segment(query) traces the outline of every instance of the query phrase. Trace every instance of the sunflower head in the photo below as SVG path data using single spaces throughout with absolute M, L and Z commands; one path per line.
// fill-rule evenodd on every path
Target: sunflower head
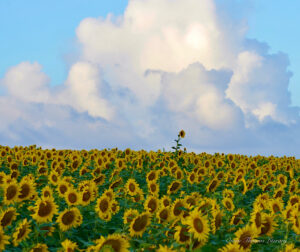
M 238 230 L 235 234 L 236 238 L 237 238 L 239 246 L 243 248 L 244 249 L 250 249 L 252 243 L 256 241 L 255 239 L 257 236 L 255 229 L 248 225 Z
M 95 248 L 99 250 L 97 251 L 107 251 L 103 248 L 111 248 L 112 250 L 113 251 L 118 252 L 129 251 L 129 247 L 130 247 L 128 240 L 123 236 L 119 234 L 111 234 L 106 237 L 102 237 L 96 241 L 96 245 Z M 109 251 L 111 250 L 106 250 Z
M 55 198 L 50 197 L 48 198 L 41 198 L 37 200 L 35 205 L 34 212 L 32 215 L 32 216 L 37 222 L 42 223 L 51 221 L 54 215 L 58 213 L 58 207 L 55 202 L 54 199 Z
M 9 208 L 5 210 L 0 213 L 0 224 L 4 229 L 7 225 L 8 226 L 16 219 L 17 215 L 20 215 L 17 212 L 16 208 L 12 207 L 9 207 Z
M 134 218 L 130 225 L 130 235 L 133 236 L 139 236 L 141 237 L 145 231 L 147 227 L 150 223 L 151 222 L 150 218 L 151 218 L 150 214 L 146 212 L 144 212 Z
M 14 246 L 18 246 L 20 242 L 26 239 L 31 231 L 30 227 L 31 221 L 28 221 L 26 218 L 22 220 L 24 221 L 19 222 L 18 226 L 17 226 L 16 230 L 13 234 L 13 242 Z
M 71 228 L 72 227 L 76 227 L 81 225 L 82 221 L 82 216 L 79 209 L 75 207 L 74 207 L 70 209 L 65 209 L 64 211 L 59 214 L 57 221 L 59 224 L 59 226 L 62 231 L 65 231 Z

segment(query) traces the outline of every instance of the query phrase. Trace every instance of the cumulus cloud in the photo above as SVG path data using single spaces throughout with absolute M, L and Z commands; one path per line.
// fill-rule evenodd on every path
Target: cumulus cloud
M 213 0 L 131 0 L 122 16 L 116 17 L 111 14 L 104 18 L 87 18 L 81 21 L 76 31 L 78 41 L 81 46 L 81 58 L 70 67 L 68 77 L 61 86 L 49 87 L 49 80 L 38 63 L 23 62 L 9 69 L 0 83 L 6 92 L 0 98 L 0 115 L 5 121 L 0 127 L 0 140 L 9 144 L 28 144 L 35 143 L 45 146 L 88 148 L 99 148 L 112 145 L 142 149 L 156 149 L 170 146 L 173 139 L 181 128 L 187 130 L 186 145 L 193 150 L 212 152 L 231 152 L 251 154 L 300 155 L 296 148 L 299 144 L 299 130 L 299 108 L 290 106 L 291 102 L 288 87 L 291 74 L 287 69 L 289 64 L 288 56 L 282 53 L 269 54 L 267 45 L 256 40 L 246 39 L 247 26 L 245 22 L 238 22 L 223 15 L 219 10 L 220 6 Z

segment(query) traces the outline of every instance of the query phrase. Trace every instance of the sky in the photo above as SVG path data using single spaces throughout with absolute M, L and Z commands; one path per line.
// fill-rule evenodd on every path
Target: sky
M 189 151 L 213 153 L 217 152 L 253 155 L 295 156 L 300 158 L 300 109 L 300 51 L 297 46 L 300 42 L 300 35 L 296 32 L 299 19 L 296 10 L 300 8 L 300 2 L 296 0 L 287 1 L 231 0 L 126 0 L 103 1 L 99 0 L 29 1 L 13 0 L 0 2 L 0 144 L 10 146 L 35 144 L 44 148 L 99 149 L 114 147 L 151 150 L 164 149 L 170 150 L 179 131 L 183 128 L 187 133 L 181 144 Z

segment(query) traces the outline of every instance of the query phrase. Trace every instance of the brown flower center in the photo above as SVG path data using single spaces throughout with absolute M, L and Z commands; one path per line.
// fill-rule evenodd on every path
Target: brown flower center
M 244 233 L 240 236 L 239 243 L 239 245 L 243 247 L 245 249 L 249 248 L 251 245 L 251 239 L 252 239 L 251 235 L 248 231 Z
M 144 214 L 144 215 L 137 217 L 134 221 L 133 226 L 133 230 L 137 232 L 141 231 L 147 226 L 148 216 L 149 215 Z
M 170 190 L 171 192 L 175 191 L 179 188 L 180 184 L 181 183 L 175 182 L 173 182 L 171 187 Z
M 198 233 L 202 233 L 204 229 L 203 223 L 201 219 L 197 218 L 196 217 L 193 221 L 193 225 L 195 229 Z
M 1 226 L 4 227 L 10 225 L 11 222 L 15 214 L 15 211 L 9 211 L 7 212 L 6 212 L 1 220 Z
M 6 196 L 7 200 L 11 200 L 12 199 L 16 196 L 17 192 L 17 187 L 15 185 L 12 185 L 8 186 L 8 187 L 6 191 Z
M 99 204 L 100 209 L 102 212 L 106 212 L 109 206 L 108 201 L 105 199 L 104 199 L 100 201 L 100 206 Z
M 62 217 L 62 223 L 65 225 L 69 225 L 73 223 L 75 219 L 75 215 L 73 211 L 69 211 L 65 213 Z
M 107 239 L 109 240 L 105 241 L 101 247 L 101 248 L 106 245 L 111 245 L 111 246 L 113 250 L 113 251 L 118 252 L 122 251 L 121 250 L 121 244 L 119 240 L 115 239 Z
M 45 202 L 41 202 L 39 206 L 38 214 L 40 217 L 44 217 L 48 216 L 51 212 L 52 210 L 52 206 L 50 202 L 46 201 Z
M 74 193 L 70 193 L 68 196 L 68 198 L 69 202 L 73 204 L 74 203 L 77 201 L 77 195 Z
M 63 195 L 68 189 L 66 185 L 65 185 L 60 185 L 59 188 L 60 191 Z
M 25 225 L 23 225 L 19 230 L 17 237 L 17 240 L 21 239 L 25 234 L 27 229 L 27 226 Z
M 21 191 L 19 196 L 17 196 L 21 199 L 25 198 L 29 195 L 30 191 L 30 186 L 27 184 L 23 184 L 21 188 Z
M 185 242 L 189 240 L 190 237 L 185 233 L 188 233 L 188 229 L 186 227 L 182 227 L 179 234 L 179 238 L 181 242 Z
M 132 183 L 130 183 L 129 186 L 129 190 L 132 192 L 136 191 L 135 190 L 135 185 Z

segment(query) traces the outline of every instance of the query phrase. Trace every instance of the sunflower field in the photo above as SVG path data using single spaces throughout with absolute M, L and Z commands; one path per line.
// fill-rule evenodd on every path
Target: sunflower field
M 218 153 L 214 154 L 187 152 L 180 142 L 185 136 L 185 132 L 181 129 L 172 152 L 160 151 L 135 151 L 128 148 L 124 151 L 116 149 L 70 150 L 43 149 L 35 146 L 17 147 L 0 146 L 0 251 L 113 251 L 117 252 L 134 251 L 215 251 L 227 252 L 254 251 L 300 251 L 300 214 L 299 175 L 300 161 L 292 157 L 276 157 L 252 156 Z

